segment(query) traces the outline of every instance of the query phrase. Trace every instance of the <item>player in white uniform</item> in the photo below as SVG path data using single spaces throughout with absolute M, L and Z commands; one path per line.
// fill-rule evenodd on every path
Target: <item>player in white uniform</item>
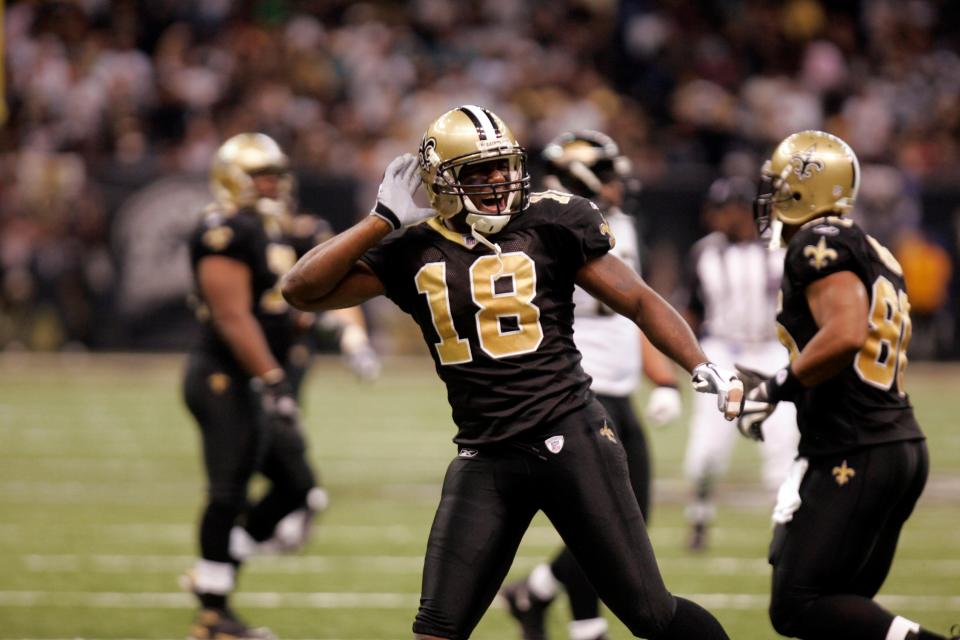
M 679 417 L 682 405 L 672 364 L 645 339 L 634 323 L 605 307 L 578 286 L 574 293 L 574 340 L 582 356 L 582 367 L 592 378 L 591 388 L 610 416 L 626 451 L 633 489 L 645 518 L 649 518 L 651 465 L 644 433 L 632 406 L 631 397 L 637 388 L 641 371 L 657 386 L 652 391 L 644 412 L 645 421 L 660 426 Z M 601 209 L 616 241 L 611 252 L 640 272 L 640 251 L 634 220 L 621 209 L 628 187 L 630 163 L 620 152 L 613 140 L 603 133 L 587 130 L 562 134 L 544 148 L 543 155 L 547 167 L 546 186 L 592 199 Z M 550 563 L 537 566 L 527 579 L 504 586 L 502 593 L 512 615 L 520 622 L 523 640 L 544 640 L 545 610 L 562 588 L 568 593 L 573 619 L 569 628 L 571 640 L 600 640 L 606 637 L 607 621 L 599 615 L 599 599 L 570 552 L 564 549 Z
M 694 244 L 690 256 L 690 299 L 686 310 L 688 319 L 698 332 L 705 352 L 719 365 L 733 367 L 735 363 L 761 372 L 774 372 L 787 364 L 787 353 L 776 337 L 774 319 L 784 260 L 783 250 L 772 252 L 757 237 L 750 207 L 757 188 L 747 178 L 719 178 L 709 188 L 704 209 L 705 222 L 713 231 Z M 686 510 L 691 529 L 688 545 L 691 550 L 705 549 L 707 528 L 715 516 L 713 496 L 717 479 L 726 473 L 738 433 L 722 421 L 714 420 L 716 407 L 693 397 L 693 410 L 684 464 L 685 476 L 693 484 L 694 498 Z M 769 420 L 761 448 L 763 485 L 773 493 L 778 489 L 796 455 L 799 438 L 793 404 L 783 403 Z

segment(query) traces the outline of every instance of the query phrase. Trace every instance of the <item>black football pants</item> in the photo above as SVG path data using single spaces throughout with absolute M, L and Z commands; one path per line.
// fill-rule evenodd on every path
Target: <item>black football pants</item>
M 203 355 L 192 354 L 188 361 L 183 390 L 187 405 L 200 427 L 208 489 L 208 500 L 200 524 L 200 548 L 203 559 L 219 562 L 232 562 L 229 552 L 230 529 L 242 521 L 254 540 L 262 541 L 270 537 L 277 523 L 286 515 L 304 504 L 308 493 L 315 483 L 315 478 L 306 456 L 305 440 L 299 427 L 281 427 L 264 420 L 257 395 L 249 389 L 249 378 L 227 370 L 214 360 Z M 271 481 L 268 490 L 255 505 L 247 505 L 248 484 L 257 471 Z
M 928 475 L 928 455 L 925 441 L 919 440 L 872 446 L 855 452 L 811 459 L 800 489 L 802 504 L 790 522 L 776 527 L 770 553 L 773 574 L 770 613 L 772 625 L 782 635 L 812 640 L 848 640 L 884 638 L 894 616 L 872 601 L 889 572 L 901 530 L 923 490 Z
M 520 541 L 536 512 L 543 509 L 609 609 L 639 637 L 660 637 L 671 624 L 677 604 L 664 585 L 629 476 L 627 456 L 601 405 L 595 402 L 531 436 L 491 446 L 463 447 L 448 467 L 425 558 L 421 604 L 414 625 L 414 633 L 457 639 L 468 637 L 492 601 L 513 560 Z M 555 453 L 548 448 L 547 442 L 554 442 Z
M 626 454 L 631 483 L 645 521 L 649 524 L 651 466 L 645 434 L 634 410 L 629 396 L 613 396 L 597 394 L 597 398 L 606 410 L 621 441 Z M 550 567 L 553 574 L 562 584 L 567 593 L 573 620 L 583 620 L 595 618 L 600 615 L 598 598 L 593 587 L 569 550 L 565 547 L 552 561 Z

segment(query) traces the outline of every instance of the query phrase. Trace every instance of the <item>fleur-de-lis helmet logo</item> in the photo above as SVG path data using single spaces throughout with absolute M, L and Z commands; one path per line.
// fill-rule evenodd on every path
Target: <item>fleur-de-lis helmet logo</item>
M 811 179 L 814 170 L 821 173 L 825 167 L 823 160 L 813 158 L 816 148 L 815 143 L 801 153 L 792 155 L 790 160 L 794 172 L 800 180 Z
M 424 137 L 421 142 L 418 154 L 418 159 L 422 172 L 429 172 L 431 169 L 431 157 L 436 155 L 435 149 L 437 145 L 437 140 L 432 137 Z

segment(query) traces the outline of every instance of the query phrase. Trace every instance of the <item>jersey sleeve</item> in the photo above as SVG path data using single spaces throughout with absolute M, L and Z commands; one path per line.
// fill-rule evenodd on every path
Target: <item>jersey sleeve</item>
M 212 213 L 207 215 L 194 231 L 190 241 L 190 251 L 194 262 L 198 262 L 206 256 L 215 255 L 231 258 L 241 261 L 249 262 L 253 250 L 251 246 L 252 234 L 249 225 L 245 224 L 240 215 L 226 216 L 219 213 Z
M 407 310 L 405 302 L 397 294 L 404 282 L 409 282 L 409 277 L 406 270 L 402 268 L 407 262 L 406 243 L 398 241 L 406 235 L 407 229 L 401 229 L 390 234 L 378 244 L 368 250 L 359 259 L 368 265 L 384 286 L 386 297 L 394 301 L 403 310 Z
M 863 234 L 857 227 L 845 220 L 830 219 L 810 226 L 801 228 L 791 240 L 787 250 L 785 265 L 788 275 L 795 284 L 802 287 L 837 272 L 848 271 L 859 273 L 861 260 L 860 258 Z
M 575 260 L 577 268 L 590 260 L 608 253 L 615 246 L 616 240 L 608 223 L 596 205 L 587 199 L 574 197 L 565 208 L 562 218 L 564 224 L 566 249 L 565 254 Z

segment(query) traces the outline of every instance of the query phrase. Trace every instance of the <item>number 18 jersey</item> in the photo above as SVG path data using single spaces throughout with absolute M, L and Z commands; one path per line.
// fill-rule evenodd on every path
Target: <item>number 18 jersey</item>
M 550 191 L 530 194 L 530 208 L 514 217 L 503 231 L 490 238 L 503 249 L 499 257 L 469 234 L 454 233 L 436 218 L 390 236 L 362 257 L 384 284 L 386 295 L 417 322 L 445 385 L 458 432 L 453 441 L 463 445 L 501 441 L 546 424 L 580 408 L 590 400 L 589 379 L 580 366 L 581 357 L 573 342 L 573 294 L 575 273 L 587 261 L 608 252 L 614 240 L 600 211 L 590 201 L 567 194 Z
M 779 337 L 793 359 L 817 333 L 818 328 L 807 303 L 805 289 L 815 281 L 837 272 L 850 271 L 862 281 L 868 293 L 868 333 L 866 342 L 848 366 L 832 379 L 803 391 L 796 399 L 798 424 L 801 434 L 799 452 L 803 457 L 848 451 L 868 445 L 923 438 L 904 388 L 904 375 L 907 362 L 907 347 L 911 336 L 910 307 L 901 267 L 889 251 L 850 220 L 836 217 L 825 217 L 808 222 L 797 232 L 788 245 L 777 316 Z

